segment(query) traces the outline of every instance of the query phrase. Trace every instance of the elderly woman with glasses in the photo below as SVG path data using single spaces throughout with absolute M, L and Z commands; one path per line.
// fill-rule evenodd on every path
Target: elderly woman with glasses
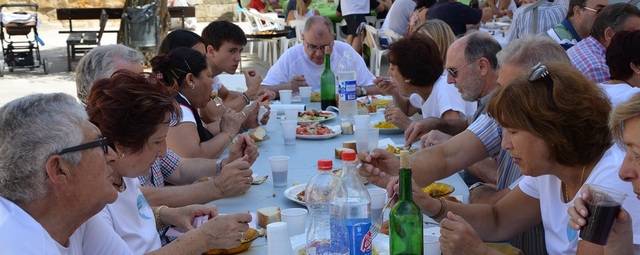
M 151 166 L 157 158 L 166 155 L 167 147 L 165 140 L 170 127 L 176 124 L 181 115 L 180 108 L 172 97 L 172 91 L 154 77 L 148 77 L 121 69 L 109 78 L 96 81 L 91 90 L 86 107 L 90 121 L 98 127 L 118 156 L 118 160 L 112 164 L 114 177 L 123 181 L 115 184 L 120 192 L 115 202 L 107 206 L 89 221 L 106 222 L 111 231 L 117 233 L 127 244 L 135 255 L 156 251 L 163 254 L 199 254 L 211 248 L 229 248 L 238 246 L 248 227 L 247 222 L 251 221 L 251 216 L 247 213 L 218 216 L 216 207 L 204 205 L 194 205 L 176 208 L 171 208 L 163 205 L 152 208 L 140 190 L 140 184 L 137 177 L 147 174 Z M 169 225 L 178 227 L 188 232 L 175 241 L 161 248 L 160 238 L 156 230 Z M 191 224 L 195 217 L 201 216 L 210 219 L 196 230 Z
M 601 247 L 578 239 L 578 232 L 568 228 L 569 215 L 565 212 L 584 184 L 594 183 L 632 195 L 632 187 L 618 179 L 615 172 L 622 162 L 622 151 L 612 146 L 612 136 L 607 124 L 610 105 L 603 92 L 571 66 L 564 63 L 548 63 L 536 66 L 528 77 L 518 77 L 498 91 L 490 100 L 487 111 L 503 127 L 502 147 L 508 151 L 525 176 L 516 187 L 495 204 L 468 204 L 450 203 L 443 199 L 434 199 L 422 192 L 418 186 L 414 186 L 414 199 L 424 213 L 441 223 L 441 245 L 444 254 L 499 254 L 484 245 L 482 241 L 504 241 L 542 222 L 545 230 L 545 241 L 548 254 L 574 254 L 587 251 L 602 251 Z M 638 211 L 640 207 L 639 201 L 626 201 L 624 207 Z M 399 188 L 392 184 L 394 189 Z

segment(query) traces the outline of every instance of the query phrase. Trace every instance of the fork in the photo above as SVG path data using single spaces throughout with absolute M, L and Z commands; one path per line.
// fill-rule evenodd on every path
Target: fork
M 213 100 L 215 103 L 217 107 L 221 106 L 225 109 L 227 109 L 225 105 L 223 103 L 220 97 L 215 97 Z
M 383 209 L 380 215 L 376 221 L 374 225 L 373 224 L 369 231 L 370 232 L 371 240 L 372 240 L 376 237 L 379 232 L 381 228 L 383 223 L 384 213 L 387 209 L 389 204 L 397 194 L 397 192 L 394 192 L 393 194 L 384 205 Z

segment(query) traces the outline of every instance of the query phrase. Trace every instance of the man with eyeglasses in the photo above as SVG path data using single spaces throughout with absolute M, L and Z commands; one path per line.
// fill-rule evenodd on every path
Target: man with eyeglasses
M 5 254 L 131 254 L 130 250 L 121 238 L 114 234 L 102 233 L 103 225 L 85 222 L 100 211 L 109 203 L 113 203 L 117 197 L 111 165 L 117 158 L 115 152 L 108 147 L 98 128 L 90 122 L 84 109 L 73 97 L 63 93 L 54 94 L 36 94 L 13 100 L 0 109 L 0 253 Z
M 330 46 L 331 50 L 331 68 L 335 75 L 337 71 L 338 64 L 345 51 L 349 53 L 356 66 L 357 92 L 357 96 L 365 96 L 368 94 L 376 94 L 380 92 L 373 84 L 374 77 L 367 67 L 364 61 L 356 51 L 348 44 L 335 40 L 331 21 L 325 17 L 319 16 L 314 16 L 306 20 L 303 36 L 303 43 L 290 48 L 285 52 L 269 70 L 261 86 L 275 92 L 285 89 L 290 89 L 294 92 L 299 92 L 298 88 L 304 86 L 310 86 L 314 92 L 320 92 L 320 78 L 321 74 L 324 69 L 324 50 L 325 46 Z
M 625 3 L 615 3 L 607 6 L 601 9 L 594 21 L 593 25 L 588 37 L 578 43 L 567 51 L 569 57 L 573 66 L 583 73 L 585 76 L 596 83 L 603 83 L 610 80 L 609 68 L 606 63 L 606 50 L 616 32 L 623 31 L 631 31 L 640 30 L 640 10 L 635 6 Z
M 569 7 L 567 15 L 563 21 L 545 32 L 557 42 L 566 50 L 567 50 L 588 36 L 596 16 L 602 8 L 608 5 L 608 0 L 571 0 L 569 3 Z
M 537 16 L 534 20 L 534 10 L 529 10 L 530 6 L 537 4 L 536 1 L 530 4 L 523 5 L 516 9 L 513 15 L 513 18 L 507 38 L 507 43 L 529 34 L 536 34 L 544 32 L 561 22 L 566 15 L 568 6 L 567 6 L 565 1 L 555 0 L 540 0 L 538 1 L 545 1 L 537 7 Z M 535 19 L 536 23 L 536 27 L 531 27 Z

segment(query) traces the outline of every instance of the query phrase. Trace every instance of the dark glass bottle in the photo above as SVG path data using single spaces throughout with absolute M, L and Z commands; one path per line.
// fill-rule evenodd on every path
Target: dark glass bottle
M 336 99 L 336 91 L 335 89 L 336 85 L 335 80 L 336 82 L 335 76 L 331 69 L 330 64 L 330 53 L 331 51 L 330 46 L 325 46 L 325 54 L 324 63 L 325 67 L 322 73 L 320 82 L 321 86 L 321 109 L 326 110 L 328 106 L 337 106 Z
M 390 221 L 390 254 L 395 255 L 419 255 L 423 254 L 423 227 L 422 214 L 419 208 L 412 199 L 412 182 L 411 175 L 412 171 L 409 161 L 409 151 L 403 150 L 400 155 L 399 197 L 398 201 L 391 210 L 389 215 Z

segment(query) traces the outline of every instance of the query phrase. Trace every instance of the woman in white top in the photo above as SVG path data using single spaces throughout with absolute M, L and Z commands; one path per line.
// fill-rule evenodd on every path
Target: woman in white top
M 640 48 L 636 46 L 640 45 L 640 30 L 633 31 L 620 31 L 615 34 L 606 50 L 606 63 L 609 69 L 611 79 L 606 82 L 597 85 L 605 91 L 614 107 L 618 104 L 626 101 L 636 93 L 640 92 Z
M 310 9 L 308 8 L 309 6 L 312 2 L 312 0 L 300 0 L 296 2 L 296 9 L 291 11 L 287 14 L 286 23 L 288 26 L 290 20 L 305 20 L 310 17 L 317 15 L 321 15 L 320 14 L 317 9 Z

